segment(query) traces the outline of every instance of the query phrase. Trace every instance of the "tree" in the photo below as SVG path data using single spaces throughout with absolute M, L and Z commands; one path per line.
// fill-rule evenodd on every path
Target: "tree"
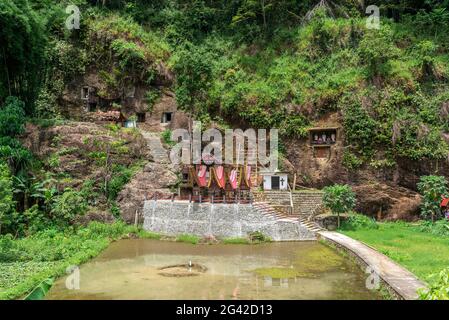
M 38 15 L 29 4 L 28 0 L 2 0 L 0 3 L 0 75 L 0 102 L 8 96 L 14 95 L 20 97 L 25 103 L 27 107 L 26 112 L 32 114 L 34 101 L 37 96 L 42 78 L 44 73 L 42 71 L 44 65 L 45 57 L 46 34 L 44 24 L 46 17 Z
M 400 55 L 400 50 L 394 45 L 393 32 L 389 26 L 382 26 L 381 30 L 368 30 L 359 44 L 358 53 L 362 61 L 368 65 L 369 77 L 376 77 L 388 74 L 389 68 L 389 60 L 396 58 Z
M 207 48 L 203 47 L 198 48 L 189 45 L 178 52 L 174 69 L 177 74 L 176 90 L 176 99 L 180 108 L 188 112 L 190 117 L 200 115 L 208 94 L 208 88 L 212 79 L 212 68 L 213 60 L 211 55 Z M 189 120 L 189 132 L 191 130 Z
M 431 175 L 427 176 L 422 176 L 419 183 L 417 185 L 419 191 L 423 197 L 421 208 L 421 215 L 423 218 L 427 218 L 430 216 L 433 222 L 439 217 L 441 213 L 440 208 L 441 199 L 448 196 L 448 182 L 444 176 L 438 176 Z
M 323 197 L 323 201 L 324 205 L 332 211 L 332 213 L 337 215 L 338 222 L 337 227 L 340 228 L 340 214 L 350 211 L 354 208 L 356 203 L 356 199 L 355 195 L 350 186 L 346 185 L 337 185 L 329 186 L 323 189 L 324 193 Z
M 4 106 L 0 110 L 0 136 L 14 137 L 24 132 L 25 116 L 24 107 L 24 103 L 16 97 L 8 97 L 5 102 Z
M 13 193 L 12 186 L 12 181 L 10 173 L 8 166 L 4 163 L 0 163 L 0 235 L 1 231 L 2 225 L 6 216 L 14 209 Z

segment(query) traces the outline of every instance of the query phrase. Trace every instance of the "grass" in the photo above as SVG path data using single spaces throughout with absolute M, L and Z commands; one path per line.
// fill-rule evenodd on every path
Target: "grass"
M 195 235 L 185 234 L 183 234 L 176 237 L 176 241 L 179 242 L 189 243 L 194 244 L 198 244 L 199 240 L 200 242 L 200 237 L 199 237 Z
M 241 238 L 237 237 L 235 238 L 226 238 L 221 241 L 225 244 L 251 244 L 251 242 L 246 238 Z
M 445 268 L 449 265 L 449 237 L 447 236 L 434 234 L 424 230 L 420 224 L 411 224 L 400 222 L 395 223 L 378 223 L 378 229 L 370 228 L 362 228 L 354 230 L 339 230 L 348 236 L 361 241 L 373 247 L 400 264 L 416 275 L 422 280 L 428 282 L 432 282 L 432 276 Z
M 144 239 L 148 239 L 159 240 L 163 237 L 161 234 L 147 231 L 143 230 L 139 230 L 138 234 L 137 234 L 139 238 Z

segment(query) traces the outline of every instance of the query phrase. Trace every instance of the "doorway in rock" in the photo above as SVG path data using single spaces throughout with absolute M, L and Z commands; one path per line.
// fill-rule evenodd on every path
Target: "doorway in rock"
M 164 112 L 162 116 L 161 123 L 171 123 L 173 114 L 172 112 Z
M 95 102 L 89 102 L 88 105 L 88 111 L 91 112 L 96 112 L 97 110 L 97 103 Z
M 137 122 L 142 123 L 144 123 L 146 120 L 146 114 L 144 113 L 139 113 L 135 114 L 137 115 Z
M 271 177 L 271 186 L 272 190 L 279 190 L 280 188 L 280 177 L 278 176 L 275 176 Z

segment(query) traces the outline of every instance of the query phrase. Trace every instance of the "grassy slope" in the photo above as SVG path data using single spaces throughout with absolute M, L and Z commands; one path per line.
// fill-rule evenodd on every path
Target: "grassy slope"
M 403 223 L 379 223 L 379 229 L 362 229 L 354 231 L 341 231 L 346 235 L 372 246 L 381 252 L 385 254 L 415 274 L 421 279 L 425 281 L 430 281 L 430 276 L 449 266 L 449 238 L 426 233 L 419 230 L 417 226 Z

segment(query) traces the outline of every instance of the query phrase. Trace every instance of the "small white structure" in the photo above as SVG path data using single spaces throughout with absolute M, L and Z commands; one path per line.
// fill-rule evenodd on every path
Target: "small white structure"
M 124 127 L 127 128 L 135 128 L 137 127 L 137 123 L 136 120 L 126 120 L 124 124 Z
M 283 172 L 262 172 L 259 174 L 263 176 L 263 189 L 266 190 L 288 190 L 288 174 Z

